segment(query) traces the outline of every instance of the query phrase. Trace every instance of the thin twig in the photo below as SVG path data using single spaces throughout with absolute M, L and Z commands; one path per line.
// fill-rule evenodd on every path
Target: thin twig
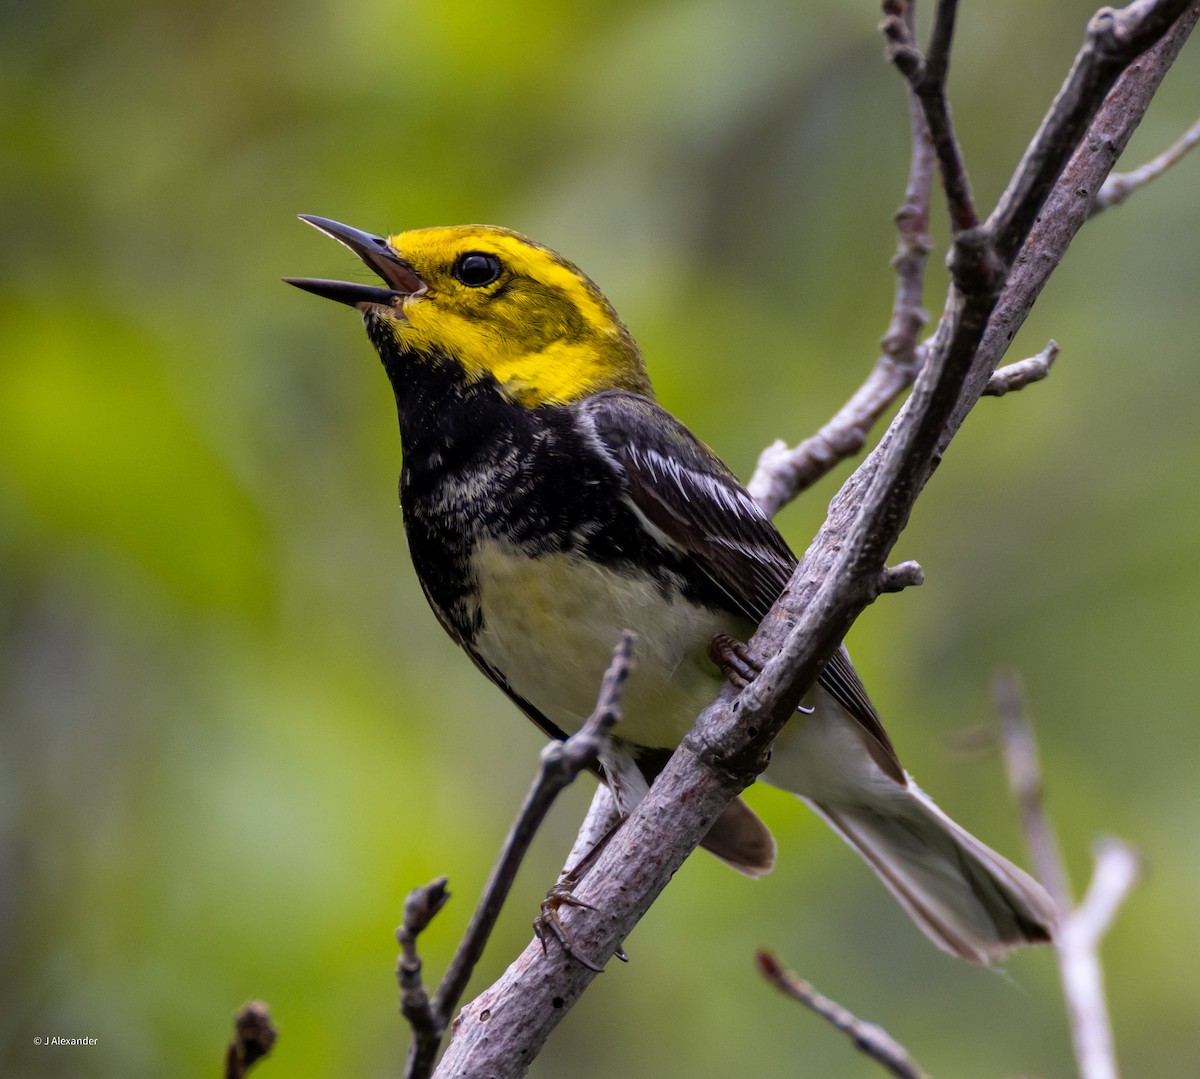
M 980 223 L 973 201 L 964 158 L 955 133 L 946 92 L 946 82 L 957 7 L 956 0 L 939 0 L 935 11 L 934 24 L 927 52 L 923 57 L 915 42 L 910 4 L 904 4 L 905 14 L 888 14 L 880 26 L 888 41 L 888 57 L 906 79 L 922 103 L 941 177 L 953 231 L 957 234 L 975 229 Z M 885 12 L 901 5 L 885 4 Z
M 560 881 L 589 854 L 604 837 L 609 833 L 619 820 L 621 815 L 611 788 L 606 784 L 602 783 L 597 785 L 597 789 L 560 874 Z
M 1160 176 L 1179 161 L 1200 142 L 1200 121 L 1197 121 L 1188 131 L 1166 150 L 1136 169 L 1127 172 L 1110 174 L 1100 189 L 1090 209 L 1090 216 L 1094 216 L 1111 207 L 1123 203 L 1137 190 Z
M 841 462 L 857 454 L 865 444 L 868 433 L 900 395 L 911 386 L 922 361 L 917 339 L 929 316 L 923 305 L 925 270 L 934 243 L 928 232 L 929 206 L 935 158 L 923 108 L 911 84 L 907 88 L 911 148 L 911 160 L 903 203 L 896 212 L 897 248 L 892 263 L 897 278 L 891 320 L 881 340 L 881 353 L 866 379 L 841 409 L 814 435 L 790 449 L 781 439 L 764 449 L 746 489 L 771 516 Z M 912 4 L 905 4 L 903 11 L 890 15 L 907 23 L 911 34 Z M 885 0 L 885 11 L 891 11 L 891 0 Z
M 1093 844 L 1094 870 L 1089 887 L 1074 914 L 1075 928 L 1088 944 L 1095 946 L 1108 930 L 1128 894 L 1141 877 L 1144 870 L 1143 858 L 1135 845 L 1110 837 L 1101 837 Z
M 993 680 L 993 700 L 999 722 L 1000 741 L 1009 784 L 1017 803 L 1022 831 L 1028 846 L 1035 876 L 1048 891 L 1060 912 L 1068 911 L 1072 903 L 1070 886 L 1056 835 L 1044 807 L 1044 794 L 1038 748 L 1024 705 L 1021 685 L 1015 673 L 997 673 Z
M 436 1055 L 443 1032 L 443 1025 L 435 1014 L 422 978 L 422 963 L 417 948 L 418 937 L 450 898 L 446 877 L 439 877 L 429 884 L 413 890 L 406 899 L 402 924 L 395 934 L 402 951 L 397 964 L 401 1013 L 413 1031 L 413 1046 L 409 1053 L 414 1060 L 432 1062 Z
M 990 377 L 983 391 L 984 396 L 1002 396 L 1009 392 L 1020 390 L 1047 377 L 1053 364 L 1058 357 L 1060 349 L 1057 343 L 1051 339 L 1044 350 L 1034 356 L 999 367 Z
M 820 993 L 811 984 L 780 965 L 773 953 L 760 950 L 756 957 L 759 970 L 777 989 L 803 1004 L 850 1038 L 855 1048 L 876 1062 L 898 1079 L 930 1079 L 905 1048 L 882 1027 L 861 1020 L 836 1002 Z
M 1141 857 L 1133 845 L 1109 838 L 1097 842 L 1094 848 L 1095 871 L 1082 904 L 1074 908 L 1056 834 L 1043 803 L 1041 772 L 1036 741 L 1014 675 L 998 676 L 994 690 L 1000 721 L 1001 740 L 1009 781 L 1018 805 L 1023 830 L 1036 873 L 1056 902 L 1060 920 L 1054 941 L 1080 1079 L 1118 1079 L 1116 1056 L 1105 996 L 1103 974 L 1098 953 L 1100 942 L 1142 870 Z
M 234 1017 L 235 1038 L 228 1046 L 225 1059 L 224 1079 L 243 1079 L 252 1066 L 268 1054 L 276 1041 L 277 1032 L 271 1022 L 267 1005 L 258 1001 L 251 1001 L 241 1007 Z
M 935 8 L 934 25 L 931 32 L 929 45 L 926 51 L 924 77 L 944 89 L 949 69 L 949 63 L 956 17 L 957 0 L 938 0 Z
M 957 7 L 956 0 L 939 0 L 936 7 L 934 25 L 925 60 L 923 76 L 917 85 L 917 92 L 924 106 L 939 166 L 953 230 L 957 233 L 977 227 L 980 221 L 973 202 L 964 156 L 955 133 L 946 92 L 946 82 Z
M 404 1074 L 407 1079 L 422 1079 L 431 1074 L 440 1043 L 489 937 L 534 836 L 557 797 L 585 769 L 595 764 L 620 716 L 620 700 L 633 663 L 634 633 L 624 630 L 603 679 L 594 711 L 578 732 L 565 741 L 549 743 L 542 751 L 540 769 L 510 830 L 469 925 L 450 964 L 432 999 L 422 1006 L 423 987 L 418 990 L 411 980 L 413 1017 L 401 1006 L 415 1033 L 410 1046 Z M 422 916 L 426 924 L 448 898 L 434 881 L 430 888 L 436 890 L 429 908 L 421 909 L 421 890 L 412 894 L 406 908 L 406 926 L 411 903 L 413 910 L 413 928 L 423 929 Z M 415 934 L 412 948 L 419 982 L 419 960 L 415 953 Z M 405 955 L 399 962 L 403 988 Z

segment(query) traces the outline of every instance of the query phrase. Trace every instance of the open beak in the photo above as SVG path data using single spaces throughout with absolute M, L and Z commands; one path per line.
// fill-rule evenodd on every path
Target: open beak
M 283 278 L 285 282 L 320 296 L 356 307 L 366 304 L 391 305 L 402 298 L 423 292 L 427 286 L 409 264 L 395 253 L 386 239 L 322 217 L 301 214 L 300 219 L 341 243 L 355 254 L 387 284 L 387 288 L 325 279 Z

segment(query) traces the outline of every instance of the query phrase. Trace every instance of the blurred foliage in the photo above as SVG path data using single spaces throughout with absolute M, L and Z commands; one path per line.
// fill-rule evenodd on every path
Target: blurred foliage
M 282 1037 L 262 1076 L 396 1075 L 407 1035 L 395 1011 L 393 930 L 407 889 L 445 872 L 456 897 L 423 942 L 428 974 L 442 970 L 536 760 L 539 738 L 440 635 L 408 568 L 394 490 L 399 451 L 389 390 L 352 315 L 280 285 L 280 275 L 363 275 L 348 255 L 294 220 L 309 211 L 378 231 L 479 220 L 516 227 L 560 249 L 600 281 L 643 343 L 663 400 L 746 476 L 764 443 L 811 433 L 850 392 L 873 359 L 891 302 L 891 220 L 908 166 L 904 103 L 865 2 L 456 3 L 124 0 L 106 5 L 49 2 L 0 13 L 0 971 L 0 1073 L 18 1078 L 216 1074 L 235 1006 L 253 995 L 269 1000 Z M 947 736 L 989 720 L 988 675 L 999 664 L 1022 670 L 1044 748 L 1050 798 L 1077 882 L 1086 881 L 1090 838 L 1109 830 L 1142 844 L 1153 868 L 1104 948 L 1121 1055 L 1136 1075 L 1195 1075 L 1197 928 L 1195 643 L 1200 637 L 1199 372 L 1200 162 L 1191 161 L 1087 228 L 1013 348 L 1016 357 L 1057 338 L 1065 351 L 1049 383 L 979 407 L 933 482 L 896 554 L 923 562 L 927 586 L 878 603 L 853 632 L 854 654 L 910 767 L 951 812 L 1006 852 L 1021 846 L 996 759 L 954 756 Z M 1018 955 L 1005 976 L 969 969 L 932 949 L 864 869 L 794 801 L 765 788 L 751 793 L 782 839 L 779 871 L 754 884 L 697 854 L 628 942 L 632 962 L 601 977 L 534 1066 L 533 1076 L 878 1075 L 837 1036 L 760 983 L 751 956 L 763 944 L 859 1014 L 884 1023 L 937 1076 L 1073 1075 L 1052 956 Z M 951 91 L 981 202 L 997 196 L 1070 61 L 1092 5 L 1022 2 L 964 8 Z M 526 869 L 478 978 L 490 981 L 518 948 L 590 793 L 581 787 L 557 811 Z M 1193 118 L 1200 65 L 1194 43 L 1170 77 L 1126 159 L 1132 165 L 1166 146 Z M 844 469 L 780 518 L 794 546 L 803 549 Z M 928 303 L 939 306 L 945 231 L 939 207 Z M 35 1048 L 34 1037 L 96 1036 L 94 1048 Z

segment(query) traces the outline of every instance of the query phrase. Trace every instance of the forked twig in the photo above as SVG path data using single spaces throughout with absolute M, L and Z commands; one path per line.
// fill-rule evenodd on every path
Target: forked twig
M 1055 831 L 1044 806 L 1038 749 L 1016 677 L 1008 675 L 996 677 L 994 692 L 1009 783 L 1018 804 L 1022 827 L 1036 873 L 1053 898 L 1060 914 L 1055 946 L 1074 1048 L 1081 1079 L 1118 1079 L 1116 1056 L 1104 989 L 1103 973 L 1098 954 L 1099 944 L 1142 871 L 1142 857 L 1133 845 L 1114 839 L 1103 839 L 1094 844 L 1094 875 L 1082 902 L 1074 907 Z
M 620 699 L 632 668 L 635 634 L 626 630 L 615 648 L 599 692 L 595 708 L 580 730 L 563 742 L 553 741 L 542 750 L 540 769 L 509 832 L 467 930 L 437 990 L 430 999 L 421 982 L 421 961 L 415 944 L 418 936 L 449 898 L 444 877 L 410 894 L 406 903 L 404 923 L 397 935 L 403 950 L 398 965 L 402 1011 L 413 1032 L 404 1074 L 407 1079 L 422 1079 L 431 1074 L 441 1042 L 494 926 L 530 845 L 559 793 L 573 782 L 580 772 L 595 764 L 620 716 Z
M 395 934 L 402 951 L 397 964 L 397 977 L 401 994 L 401 1012 L 413 1031 L 414 1045 L 423 1046 L 430 1045 L 435 1054 L 443 1032 L 441 1023 L 433 1008 L 422 979 L 422 963 L 417 948 L 417 938 L 450 898 L 446 877 L 439 877 L 426 886 L 412 890 L 406 899 L 402 923 Z

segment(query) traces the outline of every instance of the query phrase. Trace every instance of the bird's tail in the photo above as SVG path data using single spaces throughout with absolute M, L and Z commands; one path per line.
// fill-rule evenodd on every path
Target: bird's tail
M 902 794 L 894 794 L 882 805 L 837 804 L 804 799 L 867 862 L 922 931 L 943 950 L 982 965 L 1001 958 L 1016 947 L 1050 941 L 1057 917 L 1053 900 L 1035 880 L 952 821 L 910 780 Z

